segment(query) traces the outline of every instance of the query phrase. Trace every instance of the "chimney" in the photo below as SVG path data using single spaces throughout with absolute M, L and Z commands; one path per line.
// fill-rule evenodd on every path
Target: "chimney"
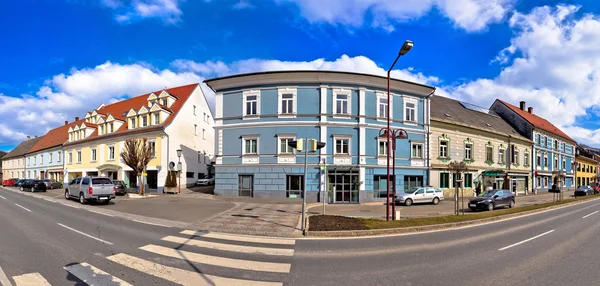
M 75 121 L 79 121 L 79 117 L 75 117 Z
M 35 138 L 37 138 L 37 135 L 34 135 Z
M 528 112 L 531 114 L 533 114 L 533 107 L 528 107 Z
M 520 108 L 522 111 L 526 111 L 526 103 L 525 101 L 521 101 L 520 104 Z
M 65 121 L 65 125 L 68 125 L 69 124 L 68 121 Z
M 27 140 L 28 140 L 32 137 L 29 136 L 27 136 Z

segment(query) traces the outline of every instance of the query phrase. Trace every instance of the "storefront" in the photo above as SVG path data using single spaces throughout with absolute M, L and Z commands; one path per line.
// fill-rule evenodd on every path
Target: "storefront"
M 525 195 L 529 192 L 530 178 L 530 173 L 512 172 L 507 172 L 504 170 L 486 170 L 481 173 L 476 180 L 475 184 L 481 184 L 481 190 L 484 190 L 490 187 L 494 189 L 507 189 L 511 191 L 517 195 Z

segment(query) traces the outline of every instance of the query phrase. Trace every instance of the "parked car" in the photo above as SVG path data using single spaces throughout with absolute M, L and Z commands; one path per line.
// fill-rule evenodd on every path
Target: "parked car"
M 15 187 L 20 187 L 25 181 L 24 179 L 20 179 L 22 180 L 18 180 L 15 184 Z
M 198 179 L 196 183 L 197 186 L 202 185 L 208 186 L 209 185 L 213 185 L 215 183 L 215 179 L 211 177 L 206 177 L 204 178 Z
M 62 188 L 62 183 L 58 182 L 54 180 L 46 179 L 47 180 L 43 180 L 46 185 L 47 189 L 58 189 Z
M 443 191 L 437 188 L 429 187 L 423 187 L 419 188 L 415 188 L 409 191 L 397 193 L 395 197 L 395 204 L 403 204 L 409 206 L 415 203 L 432 203 L 435 205 L 444 200 L 444 196 Z
M 96 201 L 101 202 L 104 204 L 108 204 L 110 200 L 115 198 L 116 188 L 117 188 L 109 178 L 103 177 L 92 177 L 88 176 L 86 177 L 73 179 L 68 185 L 65 190 L 65 199 L 77 198 L 82 205 L 89 201 Z
M 580 196 L 594 195 L 594 191 L 592 187 L 590 186 L 580 186 L 576 191 L 575 189 L 574 195 L 575 197 Z
M 112 182 L 116 188 L 115 193 L 115 195 L 126 195 L 127 193 L 124 181 L 116 180 Z
M 28 191 L 32 192 L 39 191 L 46 192 L 47 188 L 46 189 L 46 184 L 41 180 L 23 180 L 25 181 L 21 184 L 20 189 L 22 191 Z
M 515 197 L 513 193 L 508 190 L 490 190 L 482 193 L 478 196 L 474 198 L 469 200 L 468 206 L 472 211 L 481 210 L 486 210 L 491 211 L 497 208 L 502 207 L 506 207 L 513 208 L 515 205 Z
M 9 178 L 11 179 L 8 179 L 2 182 L 2 186 L 7 187 L 14 187 L 18 180 L 19 179 L 13 178 Z

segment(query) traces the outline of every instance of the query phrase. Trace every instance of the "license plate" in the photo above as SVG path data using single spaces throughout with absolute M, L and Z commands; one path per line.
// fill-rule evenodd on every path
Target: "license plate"
M 102 200 L 106 200 L 109 198 L 105 197 L 101 197 L 98 199 Z
M 469 204 L 469 207 L 475 207 L 477 205 L 473 204 Z

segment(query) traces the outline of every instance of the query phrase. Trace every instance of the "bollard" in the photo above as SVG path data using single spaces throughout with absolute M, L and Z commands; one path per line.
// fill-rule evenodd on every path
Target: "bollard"
M 400 220 L 400 210 L 397 210 L 396 213 L 396 217 L 395 215 L 396 220 Z

